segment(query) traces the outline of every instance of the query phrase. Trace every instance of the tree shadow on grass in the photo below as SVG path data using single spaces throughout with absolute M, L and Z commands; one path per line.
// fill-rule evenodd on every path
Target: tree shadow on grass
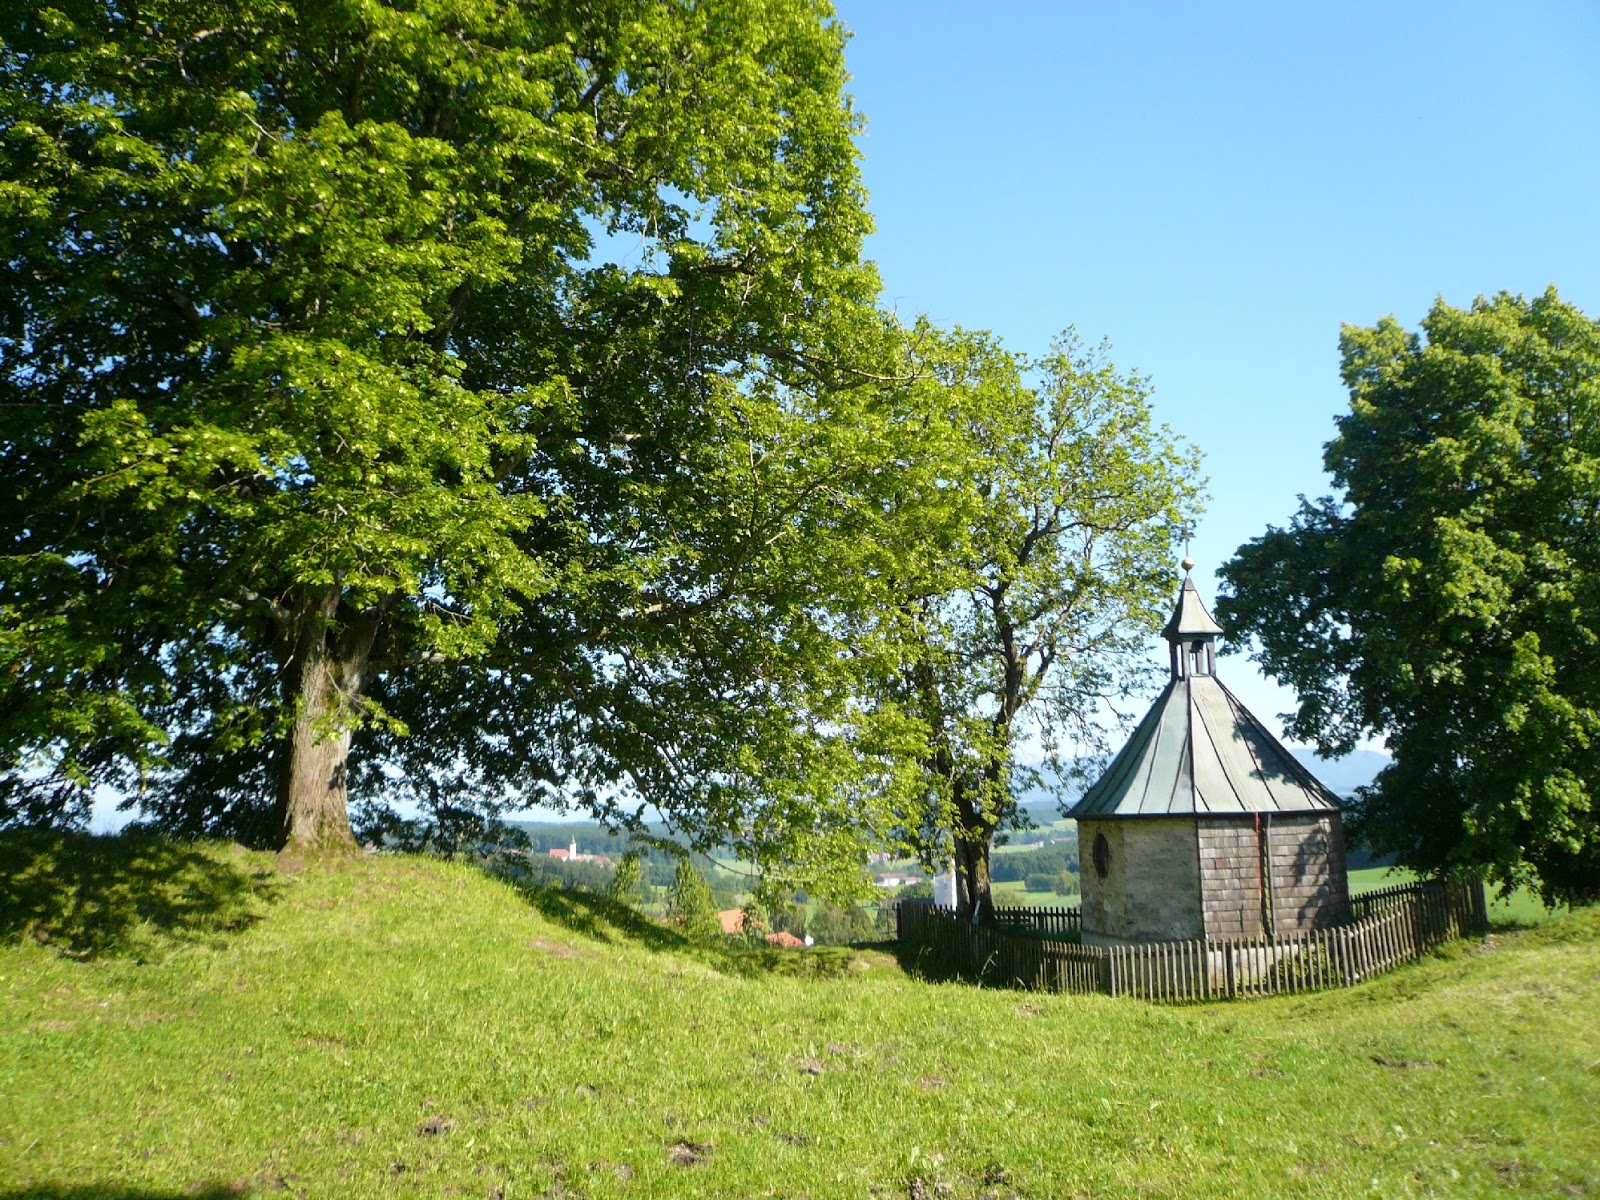
M 207 940 L 252 926 L 280 889 L 275 871 L 232 846 L 181 843 L 143 832 L 98 836 L 70 832 L 29 830 L 0 833 L 0 943 L 31 937 L 77 959 L 109 954 L 144 956 L 181 943 Z
M 538 885 L 500 872 L 491 872 L 513 884 L 535 910 L 552 922 L 588 938 L 608 944 L 634 944 L 657 953 L 668 952 L 694 959 L 722 973 L 748 977 L 771 976 L 797 976 L 827 978 L 853 973 L 869 964 L 860 947 L 815 947 L 803 951 L 726 939 L 708 943 L 696 941 L 623 903 L 594 893 Z
M 677 931 L 656 921 L 625 904 L 594 893 L 543 886 L 510 878 L 511 882 L 534 909 L 547 919 L 586 937 L 609 944 L 625 942 L 642 946 L 653 951 L 687 952 L 695 949 L 696 944 Z
M 241 1189 L 231 1185 L 204 1185 L 188 1189 L 157 1189 L 153 1190 L 122 1185 L 38 1185 L 15 1190 L 0 1191 L 0 1200 L 236 1200 L 253 1194 L 253 1189 Z
M 929 983 L 958 982 L 976 983 L 975 973 L 971 969 L 963 970 L 939 955 L 930 947 L 912 942 L 895 942 L 889 949 L 902 971 L 910 977 Z
M 985 977 L 980 967 L 969 959 L 961 959 L 915 941 L 897 942 L 881 947 L 894 958 L 905 975 L 924 983 L 957 983 L 983 989 L 1002 990 L 1029 990 L 1021 985 Z

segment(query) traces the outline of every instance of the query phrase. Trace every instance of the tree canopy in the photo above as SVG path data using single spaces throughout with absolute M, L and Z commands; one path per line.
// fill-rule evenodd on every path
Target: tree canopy
M 363 829 L 395 828 L 394 804 L 417 804 L 451 845 L 472 845 L 495 810 L 541 802 L 636 827 L 657 812 L 699 850 L 722 845 L 756 866 L 774 896 L 795 883 L 841 897 L 863 883 L 862 846 L 902 828 L 924 853 L 955 840 L 975 894 L 986 893 L 989 838 L 1010 812 L 1014 729 L 1030 713 L 1050 738 L 1089 734 L 1104 698 L 1126 689 L 1165 594 L 1170 527 L 1194 498 L 1192 457 L 1149 420 L 1145 384 L 1068 340 L 1032 364 L 978 335 L 902 329 L 878 310 L 839 28 L 824 0 L 602 1 L 580 5 L 444 0 L 428 4 L 67 0 L 0 11 L 0 472 L 12 502 L 0 509 L 0 822 L 82 822 L 97 788 L 119 790 L 150 824 L 315 852 L 352 849 L 351 804 Z
M 872 310 L 877 280 L 859 250 L 868 229 L 838 27 L 820 0 L 533 5 L 507 0 L 443 0 L 430 4 L 64 0 L 54 7 L 5 6 L 0 33 L 0 469 L 9 495 L 0 515 L 0 820 L 81 819 L 97 786 L 118 787 L 157 823 L 309 848 L 350 843 L 346 798 L 406 795 L 436 807 L 477 799 L 579 803 L 619 819 L 641 797 L 700 833 L 781 843 L 792 858 L 853 829 L 850 805 L 883 766 L 894 729 L 869 726 L 849 707 L 851 663 L 836 642 L 896 549 L 873 534 L 904 414 L 869 378 L 892 355 L 893 329 Z
M 1462 310 L 1438 301 L 1414 334 L 1389 317 L 1370 328 L 1346 327 L 1341 338 L 1342 372 L 1351 403 L 1324 455 L 1339 495 L 1303 504 L 1286 529 L 1273 527 L 1240 549 L 1221 573 L 1231 594 L 1219 599 L 1218 614 L 1236 635 L 1253 637 L 1264 669 L 1296 689 L 1301 699 L 1287 729 L 1330 755 L 1351 749 L 1363 735 L 1383 735 L 1393 757 L 1356 808 L 1356 835 L 1424 873 L 1479 870 L 1505 885 L 1535 884 L 1549 902 L 1600 900 L 1600 325 L 1551 291 L 1531 300 L 1503 293 Z

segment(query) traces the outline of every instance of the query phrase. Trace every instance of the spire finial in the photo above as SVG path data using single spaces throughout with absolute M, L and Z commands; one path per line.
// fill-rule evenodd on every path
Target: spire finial
M 1186 574 L 1191 571 L 1195 564 L 1190 554 L 1190 542 L 1195 532 L 1193 527 L 1186 519 L 1179 523 L 1176 533 L 1183 540 L 1185 554 L 1181 565 Z

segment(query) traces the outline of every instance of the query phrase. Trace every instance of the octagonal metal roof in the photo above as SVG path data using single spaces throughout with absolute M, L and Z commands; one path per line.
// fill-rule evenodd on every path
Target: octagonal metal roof
M 1217 813 L 1260 813 L 1340 810 L 1340 801 L 1213 675 L 1193 664 L 1212 661 L 1210 655 L 1198 659 L 1174 650 L 1172 679 L 1104 774 L 1066 815 L 1075 818 L 1160 816 Z M 1196 636 L 1208 643 L 1223 631 L 1205 608 L 1192 581 L 1186 575 L 1174 613 L 1162 634 L 1174 643 Z

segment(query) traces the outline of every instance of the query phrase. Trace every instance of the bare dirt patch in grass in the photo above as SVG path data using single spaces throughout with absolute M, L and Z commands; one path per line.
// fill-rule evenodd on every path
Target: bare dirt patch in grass
M 691 1167 L 702 1165 L 710 1159 L 712 1152 L 711 1144 L 686 1141 L 679 1141 L 671 1144 L 667 1149 L 668 1160 L 676 1166 Z
M 547 938 L 539 937 L 530 940 L 527 944 L 529 948 L 559 958 L 574 958 L 587 957 L 584 951 L 568 944 L 557 942 Z
M 1436 1069 L 1440 1064 L 1428 1060 L 1404 1058 L 1394 1058 L 1382 1055 L 1372 1055 L 1370 1060 L 1379 1065 L 1399 1069 Z

